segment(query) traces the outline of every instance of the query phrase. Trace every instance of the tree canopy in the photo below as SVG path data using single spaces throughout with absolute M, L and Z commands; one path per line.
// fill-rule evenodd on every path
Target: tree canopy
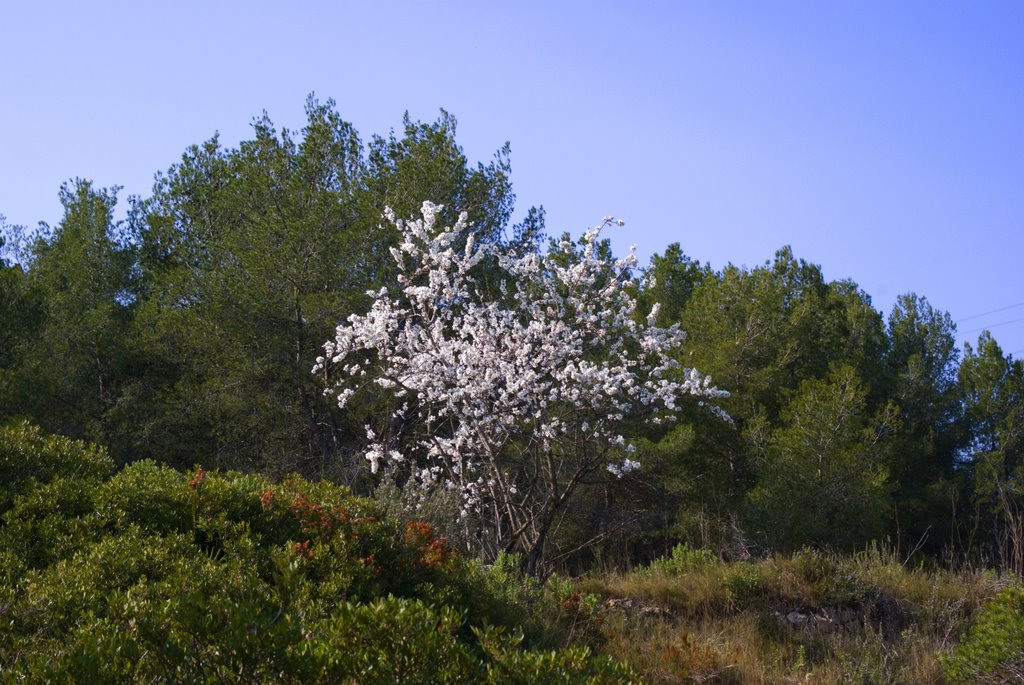
M 178 161 L 157 175 L 151 194 L 119 204 L 119 189 L 74 179 L 59 188 L 63 217 L 32 232 L 0 222 L 0 422 L 28 419 L 47 431 L 102 443 L 119 464 L 152 458 L 177 467 L 200 465 L 329 478 L 365 494 L 401 499 L 405 476 L 378 481 L 365 457 L 396 433 L 453 440 L 456 427 L 431 424 L 418 406 L 396 419 L 393 395 L 377 385 L 340 406 L 322 376 L 311 372 L 340 323 L 366 317 L 386 287 L 392 295 L 429 284 L 392 256 L 408 238 L 385 214 L 409 218 L 431 201 L 438 226 L 464 226 L 451 240 L 452 254 L 475 255 L 473 244 L 489 249 L 468 271 L 476 301 L 524 326 L 547 315 L 510 306 L 515 297 L 533 298 L 546 287 L 510 266 L 523 259 L 552 275 L 580 268 L 591 258 L 615 264 L 609 242 L 582 245 L 562 236 L 547 241 L 542 207 L 516 213 L 509 144 L 500 145 L 491 160 L 471 162 L 456 140 L 456 118 L 444 111 L 431 123 L 405 117 L 399 130 L 363 139 L 330 101 L 309 97 L 301 130 L 278 129 L 266 114 L 254 119 L 251 137 L 229 148 L 216 136 L 187 148 Z M 586 564 L 597 554 L 645 558 L 683 541 L 737 555 L 811 545 L 853 548 L 887 536 L 902 547 L 1004 560 L 1023 559 L 1024 453 L 1024 367 L 986 333 L 960 353 L 952 319 L 921 295 L 905 293 L 885 317 L 853 280 L 827 281 L 820 268 L 783 247 L 761 266 L 711 268 L 674 243 L 648 265 L 595 273 L 595 285 L 632 292 L 635 306 L 613 327 L 604 309 L 583 323 L 579 304 L 553 298 L 551 305 L 571 334 L 603 343 L 561 364 L 611 369 L 621 348 L 612 348 L 616 326 L 688 331 L 663 352 L 675 368 L 698 368 L 731 394 L 715 401 L 731 419 L 723 422 L 695 403 L 679 404 L 674 424 L 651 425 L 642 412 L 622 412 L 621 430 L 593 435 L 580 459 L 591 466 L 578 479 L 588 487 L 558 507 L 558 525 L 545 529 L 543 547 L 565 564 Z M 542 442 L 542 416 L 501 443 L 504 459 L 515 444 L 529 451 Z M 629 442 L 642 469 L 618 478 L 604 468 L 608 460 L 622 472 L 626 455 L 604 461 L 604 450 Z M 457 511 L 438 499 L 431 504 L 439 526 L 450 525 L 453 542 L 460 534 Z M 485 393 L 466 399 L 499 423 L 505 410 Z M 435 304 L 435 316 L 464 316 L 462 295 Z M 544 408 L 580 418 L 580 408 L 562 396 Z M 454 362 L 446 372 L 455 387 L 471 379 Z M 563 489 L 576 472 L 554 470 L 549 477 Z M 527 469 L 516 489 L 524 493 L 537 484 Z M 389 358 L 378 349 L 370 370 L 380 372 Z M 522 351 L 505 348 L 496 368 Z

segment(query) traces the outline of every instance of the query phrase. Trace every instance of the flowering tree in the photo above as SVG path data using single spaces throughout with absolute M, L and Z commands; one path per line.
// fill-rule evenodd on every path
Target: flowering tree
M 405 222 L 386 214 L 402 235 L 399 247 L 391 249 L 399 271 L 397 290 L 380 289 L 367 315 L 352 315 L 337 331 L 314 370 L 328 376 L 341 407 L 363 386 L 373 382 L 395 395 L 395 412 L 384 428 L 366 426 L 370 469 L 402 469 L 425 493 L 436 488 L 457 489 L 463 504 L 462 515 L 479 522 L 478 536 L 485 554 L 521 550 L 531 571 L 543 557 L 546 539 L 557 517 L 583 483 L 618 478 L 640 467 L 620 430 L 627 416 L 658 423 L 672 419 L 681 395 L 709 398 L 724 395 L 693 369 L 681 369 L 669 354 L 684 340 L 681 329 L 654 327 L 657 305 L 643 323 L 636 314 L 635 255 L 617 261 L 602 257 L 597 245 L 601 229 L 615 222 L 609 217 L 582 237 L 579 248 L 566 239 L 545 254 L 507 252 L 465 237 L 465 213 L 453 228 L 435 227 L 436 205 L 424 202 L 421 219 Z

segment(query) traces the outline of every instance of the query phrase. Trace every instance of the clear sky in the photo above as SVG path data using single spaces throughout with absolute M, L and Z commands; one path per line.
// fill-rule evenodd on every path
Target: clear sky
M 917 291 L 959 322 L 960 339 L 974 341 L 986 325 L 1007 352 L 1024 357 L 1024 7 L 1022 2 L 476 2 L 36 2 L 0 3 L 0 211 L 10 223 L 56 222 L 61 214 L 56 190 L 70 176 L 125 186 L 121 194 L 148 194 L 154 173 L 175 162 L 187 146 L 219 133 L 230 147 L 249 134 L 249 122 L 264 109 L 278 125 L 301 129 L 306 94 L 332 98 L 365 139 L 400 125 L 403 112 L 432 121 L 442 106 L 459 118 L 458 139 L 472 160 L 486 161 L 507 140 L 511 142 L 518 217 L 533 203 L 546 206 L 549 231 L 579 231 L 611 213 L 629 222 L 613 239 L 620 252 L 635 241 L 643 258 L 675 241 L 701 262 L 755 266 L 789 243 L 797 256 L 822 266 L 827 279 L 854 278 L 886 315 L 900 292 Z

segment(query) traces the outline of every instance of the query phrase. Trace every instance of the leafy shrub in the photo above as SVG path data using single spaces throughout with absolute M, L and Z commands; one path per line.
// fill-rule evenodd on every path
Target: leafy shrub
M 158 554 L 174 550 L 175 555 L 162 556 L 153 576 L 136 576 L 96 601 L 91 612 L 79 613 L 59 648 L 54 644 L 41 651 L 40 658 L 30 657 L 24 667 L 31 680 L 50 682 L 69 672 L 86 681 L 200 682 L 212 677 L 216 680 L 263 680 L 278 667 L 278 657 L 287 645 L 302 638 L 294 622 L 274 622 L 281 605 L 271 584 L 241 559 L 212 560 L 179 537 L 165 539 L 166 547 L 154 551 Z M 121 673 L 111 670 L 120 663 Z
M 485 591 L 484 595 L 494 600 L 488 608 L 486 620 L 493 623 L 521 625 L 530 623 L 531 619 L 530 614 L 536 614 L 536 609 L 543 600 L 543 585 L 534 577 L 523 573 L 521 555 L 501 552 L 492 565 L 477 570 L 475 583 L 480 585 Z M 528 628 L 538 628 L 529 624 Z
M 722 582 L 726 589 L 730 599 L 733 604 L 740 607 L 762 604 L 770 591 L 758 565 L 747 562 L 740 562 L 731 565 Z
M 9 609 L 17 626 L 17 631 L 33 639 L 51 637 L 58 641 L 86 615 L 105 616 L 112 593 L 129 590 L 139 582 L 158 582 L 172 572 L 175 563 L 196 553 L 188 537 L 181 535 L 162 537 L 148 535 L 138 527 L 131 527 L 119 535 L 105 537 L 70 557 L 48 567 L 28 574 L 21 583 L 18 603 Z
M 9 509 L 16 495 L 32 489 L 36 484 L 47 483 L 59 477 L 84 481 L 93 481 L 107 477 L 114 471 L 114 464 L 102 447 L 92 446 L 63 437 L 45 435 L 37 428 L 25 422 L 0 428 L 0 512 Z
M 474 629 L 488 659 L 485 682 L 491 685 L 505 684 L 520 685 L 576 683 L 594 685 L 605 683 L 628 683 L 637 682 L 635 676 L 629 668 L 606 657 L 593 657 L 587 647 L 573 647 L 555 651 L 530 651 L 521 649 L 522 634 L 510 634 L 501 627 L 490 627 L 483 629 Z
M 147 460 L 128 465 L 104 484 L 98 494 L 97 511 L 102 518 L 121 531 L 130 525 L 138 525 L 151 532 L 162 534 L 190 530 L 193 524 L 192 511 L 193 496 L 181 474 L 172 468 Z
M 428 522 L 399 523 L 380 515 L 376 505 L 332 484 L 292 477 L 277 485 L 260 476 L 195 470 L 187 475 L 149 461 L 132 464 L 110 478 L 104 453 L 73 442 L 46 438 L 23 426 L 4 433 L 11 466 L 0 543 L 0 670 L 11 681 L 67 683 L 76 682 L 340 682 L 345 683 L 628 682 L 628 672 L 580 647 L 549 652 L 523 650 L 542 641 L 543 623 L 559 605 L 534 579 L 520 575 L 518 558 L 504 557 L 491 569 L 461 560 Z M 532 639 L 526 643 L 520 623 L 528 624 Z M 50 452 L 33 462 L 31 451 Z
M 396 683 L 459 683 L 470 677 L 478 660 L 467 645 L 456 638 L 456 633 L 462 622 L 462 614 L 452 607 L 435 608 L 420 601 L 387 597 L 364 604 L 344 603 L 328 618 L 309 627 L 312 637 L 301 641 L 290 652 L 292 662 L 305 681 L 313 682 Z
M 1024 588 L 1016 585 L 1004 590 L 986 604 L 980 616 L 968 635 L 956 648 L 944 664 L 947 676 L 953 683 L 998 682 L 1009 682 L 1014 671 L 1018 680 L 1024 673 Z
M 42 484 L 15 497 L 11 507 L 3 516 L 3 526 L 0 530 L 0 547 L 18 556 L 28 568 L 41 568 L 69 556 L 97 538 L 100 532 L 100 519 L 94 514 L 95 494 L 100 482 L 74 478 L 58 477 L 50 482 Z
M 640 569 L 638 573 L 660 574 L 670 576 L 680 575 L 695 569 L 716 564 L 718 560 L 717 554 L 705 549 L 691 549 L 685 542 L 675 545 L 670 556 L 655 559 L 644 569 Z

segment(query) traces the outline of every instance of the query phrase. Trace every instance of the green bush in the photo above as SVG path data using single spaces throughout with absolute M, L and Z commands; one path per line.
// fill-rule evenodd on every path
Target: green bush
M 669 576 L 680 575 L 699 568 L 713 565 L 719 562 L 717 555 L 707 549 L 691 549 L 686 543 L 681 543 L 674 546 L 670 556 L 655 559 L 644 569 L 638 569 L 639 574 L 659 574 Z
M 47 483 L 59 477 L 86 482 L 108 477 L 114 471 L 114 464 L 103 448 L 89 445 L 62 437 L 45 435 L 37 428 L 27 423 L 19 423 L 0 428 L 0 513 L 9 509 L 16 495 L 32 489 L 36 484 Z
M 173 572 L 174 564 L 197 554 L 192 541 L 184 535 L 160 537 L 148 535 L 138 527 L 133 527 L 116 536 L 107 536 L 73 555 L 46 568 L 28 573 L 19 586 L 19 601 L 9 609 L 18 631 L 32 639 L 52 637 L 58 641 L 85 616 L 107 616 L 110 598 L 116 592 L 129 590 L 139 582 L 148 583 L 157 582 Z
M 153 533 L 164 534 L 172 532 L 181 532 L 191 529 L 193 524 L 193 494 L 182 474 L 171 468 L 148 460 L 133 463 L 127 466 L 101 486 L 97 499 L 97 511 L 102 518 L 117 529 L 122 530 L 132 525 L 137 525 Z
M 606 657 L 593 657 L 587 647 L 572 647 L 560 650 L 540 651 L 521 649 L 522 634 L 510 634 L 502 628 L 488 627 L 475 632 L 488 658 L 485 682 L 489 685 L 552 685 L 568 683 L 595 685 L 606 683 L 628 683 L 637 682 L 636 677 L 629 668 Z
M 459 683 L 473 677 L 475 667 L 479 668 L 479 660 L 467 644 L 455 637 L 464 617 L 453 607 L 436 608 L 420 601 L 387 597 L 364 604 L 342 603 L 329 617 L 310 626 L 311 635 L 297 644 L 289 653 L 296 672 L 309 682 L 394 683 Z
M 748 562 L 739 562 L 730 565 L 728 570 L 722 581 L 731 602 L 738 607 L 757 606 L 762 605 L 770 593 L 770 588 L 762 575 L 760 567 L 756 564 Z
M 1014 586 L 1005 589 L 985 605 L 976 623 L 965 638 L 945 661 L 944 665 L 947 677 L 954 683 L 996 682 L 1011 682 L 1010 673 L 1016 671 L 1018 679 L 1024 670 L 1024 587 Z
M 537 579 L 522 572 L 521 555 L 501 552 L 493 564 L 486 567 L 476 564 L 469 565 L 467 580 L 472 588 L 481 588 L 480 596 L 486 603 L 477 604 L 473 610 L 480 624 L 487 623 L 502 625 L 519 625 L 526 631 L 527 639 L 531 642 L 539 641 L 543 626 L 539 620 L 540 606 L 544 599 L 543 586 Z
M 0 671 L 11 682 L 348 683 L 628 682 L 627 672 L 579 647 L 549 652 L 523 650 L 541 643 L 550 606 L 562 606 L 534 580 L 520 575 L 516 558 L 503 558 L 489 569 L 459 559 L 429 524 L 415 521 L 403 525 L 381 515 L 377 506 L 335 485 L 292 477 L 277 485 L 262 476 L 196 470 L 186 474 L 149 461 L 132 464 L 114 475 L 104 452 L 69 441 L 47 438 L 25 425 L 4 431 L 0 446 L 6 449 L 6 504 L 0 536 Z M 530 628 L 530 641 L 523 641 L 522 623 Z
M 0 547 L 18 556 L 28 568 L 42 568 L 70 555 L 97 539 L 100 533 L 100 519 L 95 513 L 95 497 L 99 481 L 59 477 L 15 497 L 11 508 L 3 514 L 3 526 L 0 530 Z
M 38 645 L 43 648 L 23 666 L 31 681 L 48 682 L 60 679 L 62 674 L 71 673 L 83 681 L 202 682 L 258 679 L 278 670 L 277 657 L 289 644 L 302 639 L 294 623 L 274 623 L 280 607 L 275 589 L 250 566 L 237 557 L 218 561 L 204 555 L 178 536 L 133 551 L 141 552 L 148 562 L 148 575 L 138 569 L 108 583 L 109 591 L 93 598 L 89 610 L 73 612 L 75 618 L 59 641 Z M 90 588 L 77 584 L 71 585 L 88 593 Z M 116 672 L 113 665 L 120 663 L 122 671 Z

